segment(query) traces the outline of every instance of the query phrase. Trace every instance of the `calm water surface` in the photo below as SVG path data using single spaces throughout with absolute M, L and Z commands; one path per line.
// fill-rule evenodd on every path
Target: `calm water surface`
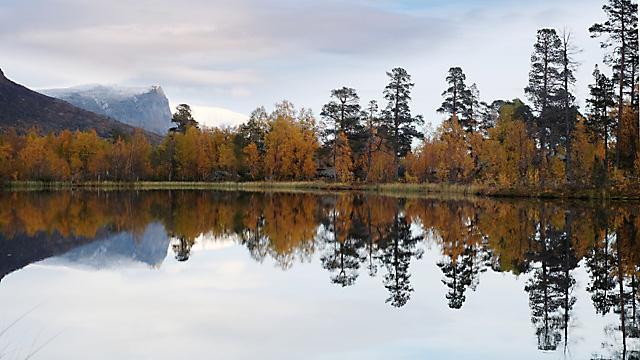
M 640 357 L 640 290 L 640 211 L 638 204 L 450 199 L 402 198 L 353 193 L 323 194 L 177 191 L 152 192 L 0 192 L 0 359 L 154 359 L 636 359 Z

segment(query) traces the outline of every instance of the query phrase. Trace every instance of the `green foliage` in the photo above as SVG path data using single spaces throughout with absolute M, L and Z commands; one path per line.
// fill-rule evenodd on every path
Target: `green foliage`
M 192 110 L 188 104 L 181 104 L 176 107 L 176 111 L 173 115 L 171 121 L 177 125 L 169 130 L 172 132 L 179 132 L 184 134 L 190 127 L 198 128 L 198 124 L 196 120 L 192 117 Z

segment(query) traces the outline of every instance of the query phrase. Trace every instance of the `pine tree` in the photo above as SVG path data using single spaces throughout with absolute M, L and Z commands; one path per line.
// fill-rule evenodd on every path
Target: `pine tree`
M 593 72 L 594 80 L 594 84 L 589 85 L 590 93 L 591 97 L 587 101 L 590 113 L 586 121 L 586 125 L 596 142 L 602 140 L 604 144 L 605 153 L 604 151 L 605 174 L 608 174 L 609 160 L 608 153 L 609 137 L 610 133 L 616 126 L 615 121 L 609 117 L 609 109 L 615 105 L 614 100 L 613 83 L 603 74 L 599 70 L 597 64 Z
M 577 108 L 575 104 L 575 97 L 572 93 L 571 90 L 576 80 L 574 75 L 577 65 L 573 57 L 578 50 L 573 44 L 570 32 L 564 31 L 562 35 L 562 69 L 560 75 L 562 82 L 561 88 L 558 95 L 562 112 L 564 132 L 564 137 L 563 141 L 566 149 L 566 176 L 568 181 L 571 182 L 574 180 L 572 174 L 572 155 L 571 144 L 572 133 L 575 127 L 577 116 Z
M 252 143 L 255 144 L 260 154 L 264 154 L 265 150 L 265 137 L 269 127 L 269 116 L 264 107 L 261 106 L 253 110 L 248 121 L 240 126 L 239 131 L 239 138 L 243 140 L 241 145 L 243 148 Z
M 461 125 L 469 132 L 473 130 L 474 125 L 472 122 L 473 116 L 470 111 L 470 107 L 473 106 L 472 94 L 465 84 L 466 77 L 461 68 L 459 67 L 451 67 L 445 80 L 449 86 L 442 94 L 445 98 L 445 99 L 437 112 L 448 114 L 449 118 L 456 117 L 461 120 Z
M 197 121 L 193 118 L 192 114 L 192 110 L 188 104 L 180 104 L 176 107 L 176 111 L 173 115 L 171 121 L 177 124 L 177 126 L 170 129 L 170 132 L 176 132 L 185 133 L 188 128 L 191 127 L 199 128 Z
M 337 138 L 339 133 L 344 133 L 351 142 L 356 136 L 360 129 L 359 121 L 360 119 L 360 111 L 359 98 L 355 89 L 351 88 L 343 87 L 331 91 L 331 98 L 330 102 L 324 105 L 320 114 L 324 120 L 324 134 L 328 140 L 325 145 L 332 148 L 332 164 L 335 170 L 338 149 Z M 335 172 L 334 181 L 337 177 L 337 172 Z
M 386 138 L 394 153 L 394 165 L 398 170 L 399 164 L 399 158 L 404 156 L 410 151 L 413 138 L 422 138 L 423 134 L 416 129 L 416 125 L 422 125 L 424 121 L 421 115 L 413 117 L 410 110 L 409 102 L 411 99 L 411 90 L 414 85 L 411 81 L 411 77 L 404 68 L 394 68 L 391 72 L 387 72 L 390 82 L 385 88 L 384 93 L 384 97 L 388 102 L 386 109 L 383 111 L 382 122 L 382 129 Z
M 481 108 L 479 91 L 476 84 L 474 82 L 468 89 L 466 93 L 463 97 L 463 101 L 466 108 L 464 112 L 462 113 L 461 122 L 463 126 L 467 132 L 472 132 L 478 130 L 479 125 L 480 121 L 479 120 Z
M 496 100 L 489 104 L 483 101 L 479 103 L 478 118 L 478 129 L 484 136 L 488 136 L 488 130 L 496 125 L 499 115 L 500 107 L 506 102 L 502 100 Z
M 531 57 L 531 69 L 529 75 L 529 83 L 525 90 L 525 92 L 533 103 L 533 107 L 537 113 L 535 124 L 537 128 L 539 140 L 543 151 L 543 156 L 547 156 L 547 149 L 554 150 L 558 142 L 557 138 L 560 133 L 559 129 L 558 108 L 558 99 L 562 84 L 563 59 L 562 42 L 554 29 L 538 29 L 536 42 L 534 46 L 534 51 Z
M 375 151 L 379 151 L 381 149 L 376 149 L 376 138 L 380 120 L 378 116 L 378 105 L 375 100 L 371 100 L 368 105 L 366 111 L 363 115 L 366 119 L 366 127 L 365 131 L 366 141 L 366 173 L 365 180 L 369 181 L 370 169 L 371 171 Z
M 607 16 L 607 20 L 603 23 L 596 23 L 589 28 L 592 37 L 607 36 L 601 42 L 601 48 L 613 47 L 615 51 L 605 56 L 605 62 L 613 68 L 614 74 L 613 79 L 617 84 L 617 123 L 621 125 L 625 98 L 625 91 L 628 86 L 636 83 L 636 74 L 628 69 L 638 69 L 638 4 L 630 0 L 610 0 L 602 8 Z M 620 165 L 620 147 L 616 145 L 616 165 Z M 620 144 L 620 126 L 617 130 L 617 144 Z M 632 102 L 635 97 L 631 86 Z

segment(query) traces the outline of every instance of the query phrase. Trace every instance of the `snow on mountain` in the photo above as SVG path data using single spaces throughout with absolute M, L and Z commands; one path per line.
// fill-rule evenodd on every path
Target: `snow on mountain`
M 161 86 L 131 87 L 92 84 L 60 89 L 52 89 L 40 90 L 45 94 L 68 102 L 83 109 L 107 116 L 127 124 L 145 129 L 163 135 L 171 126 L 171 112 L 168 100 Z

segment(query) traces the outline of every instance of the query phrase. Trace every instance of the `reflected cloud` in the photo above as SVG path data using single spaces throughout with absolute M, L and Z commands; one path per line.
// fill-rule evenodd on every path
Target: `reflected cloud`
M 568 351 L 579 340 L 572 337 L 580 291 L 588 292 L 595 316 L 617 319 L 609 332 L 615 339 L 609 347 L 619 349 L 620 354 L 633 354 L 640 334 L 640 290 L 640 215 L 635 205 L 623 203 L 608 204 L 514 201 L 482 199 L 461 199 L 401 198 L 354 192 L 332 194 L 189 191 L 103 192 L 80 191 L 76 192 L 0 192 L 0 253 L 4 276 L 32 263 L 83 269 L 121 269 L 144 263 L 150 271 L 159 271 L 168 256 L 175 258 L 165 276 L 187 276 L 192 263 L 205 261 L 218 252 L 222 262 L 200 268 L 211 276 L 210 281 L 195 276 L 182 285 L 197 289 L 248 289 L 265 281 L 250 270 L 245 262 L 224 260 L 224 254 L 243 252 L 248 254 L 256 265 L 265 264 L 294 274 L 310 267 L 324 271 L 324 280 L 334 288 L 359 288 L 373 282 L 387 294 L 379 300 L 397 308 L 408 307 L 424 284 L 414 276 L 425 262 L 432 264 L 440 279 L 441 301 L 452 311 L 465 313 L 466 303 L 477 297 L 487 278 L 500 273 L 522 278 L 522 287 L 528 299 L 531 333 L 540 351 Z M 244 279 L 243 284 L 224 279 L 231 274 Z M 576 279 L 586 271 L 589 277 L 580 284 Z

